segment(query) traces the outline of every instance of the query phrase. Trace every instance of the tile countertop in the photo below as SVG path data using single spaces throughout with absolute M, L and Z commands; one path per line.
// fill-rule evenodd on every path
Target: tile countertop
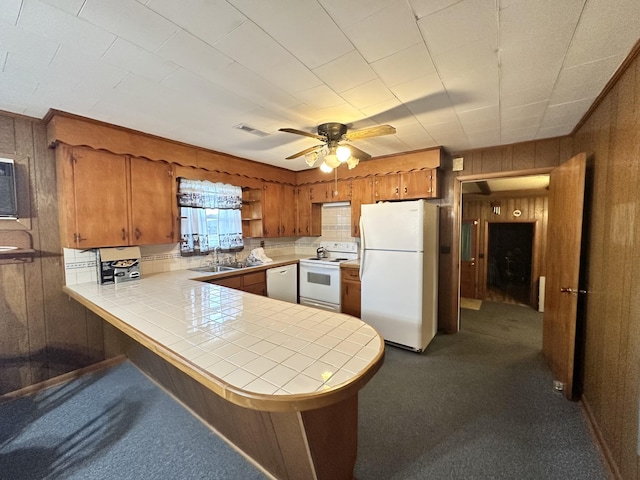
M 372 327 L 356 318 L 272 299 L 195 280 L 203 278 L 202 272 L 180 270 L 149 275 L 136 281 L 114 285 L 82 284 L 64 287 L 65 292 L 91 310 L 222 397 L 239 405 L 260 410 L 280 411 L 305 410 L 334 403 L 362 388 L 381 366 L 384 356 L 384 341 Z

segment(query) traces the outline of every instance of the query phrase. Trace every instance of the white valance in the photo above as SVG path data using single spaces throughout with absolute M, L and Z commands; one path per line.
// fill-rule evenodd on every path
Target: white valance
M 204 180 L 192 180 L 180 178 L 178 194 L 178 202 L 181 207 L 204 208 L 235 209 L 241 209 L 242 203 L 242 191 L 241 187 L 222 183 L 215 183 Z

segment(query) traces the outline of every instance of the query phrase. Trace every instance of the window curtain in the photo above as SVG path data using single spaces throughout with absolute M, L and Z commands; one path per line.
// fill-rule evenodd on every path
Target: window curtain
M 242 200 L 242 188 L 227 184 L 185 179 L 181 178 L 178 191 L 178 198 L 181 211 L 181 254 L 185 256 L 192 255 L 205 255 L 217 248 L 223 251 L 239 251 L 243 249 L 241 212 Z

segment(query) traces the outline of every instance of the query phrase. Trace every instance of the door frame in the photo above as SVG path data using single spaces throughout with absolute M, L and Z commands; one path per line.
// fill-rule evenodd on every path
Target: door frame
M 460 329 L 461 320 L 460 309 L 460 279 L 461 275 L 460 266 L 460 245 L 462 222 L 462 183 L 482 181 L 499 178 L 510 178 L 546 174 L 550 174 L 555 166 L 539 168 L 478 174 L 462 175 L 455 177 L 453 196 L 454 199 L 452 212 L 454 225 L 451 252 L 451 260 L 453 265 L 451 278 L 452 284 L 452 289 L 451 308 L 455 310 L 456 325 L 454 330 L 449 333 L 457 333 Z

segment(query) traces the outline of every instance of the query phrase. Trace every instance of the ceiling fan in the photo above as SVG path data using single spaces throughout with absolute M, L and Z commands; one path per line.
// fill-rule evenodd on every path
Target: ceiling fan
M 322 124 L 317 127 L 317 134 L 291 128 L 281 128 L 279 131 L 310 137 L 324 142 L 304 150 L 285 158 L 291 160 L 304 156 L 307 164 L 312 167 L 318 159 L 324 159 L 320 168 L 324 171 L 328 172 L 337 167 L 342 163 L 347 163 L 349 169 L 354 168 L 360 161 L 370 159 L 371 155 L 351 145 L 345 145 L 346 142 L 385 135 L 394 134 L 397 130 L 389 125 L 382 125 L 356 130 L 349 131 L 345 124 L 332 122 Z

